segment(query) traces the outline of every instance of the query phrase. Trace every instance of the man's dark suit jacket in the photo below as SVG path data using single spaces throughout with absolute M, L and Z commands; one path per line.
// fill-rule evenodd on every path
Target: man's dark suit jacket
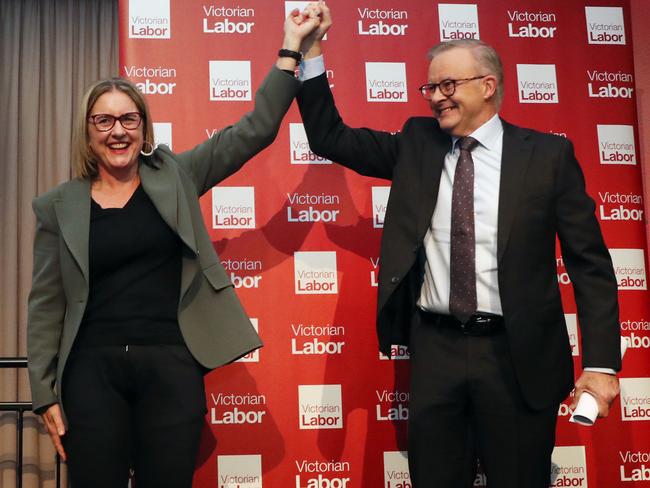
M 573 387 L 573 364 L 556 271 L 556 235 L 560 241 L 563 259 L 573 284 L 582 336 L 583 366 L 620 369 L 617 285 L 610 257 L 594 214 L 594 202 L 585 192 L 584 178 L 569 141 L 564 138 L 517 127 L 503 121 L 504 129 L 498 217 L 497 253 L 498 257 L 498 281 L 504 319 L 514 368 L 523 395 L 530 408 L 540 409 L 561 402 Z M 311 149 L 317 153 L 364 175 L 392 180 L 381 245 L 378 296 L 377 327 L 380 349 L 388 355 L 392 344 L 408 344 L 408 335 L 415 313 L 423 276 L 423 241 L 434 211 L 445 154 L 451 149 L 451 137 L 440 130 L 436 119 L 429 117 L 411 117 L 397 135 L 365 128 L 353 129 L 344 124 L 336 109 L 325 74 L 303 83 L 297 98 Z

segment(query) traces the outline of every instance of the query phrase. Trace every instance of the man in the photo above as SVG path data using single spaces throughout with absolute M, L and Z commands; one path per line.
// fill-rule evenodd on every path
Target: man
M 503 92 L 503 69 L 495 50 L 478 40 L 439 43 L 430 52 L 429 80 L 420 90 L 431 107 L 434 116 L 410 118 L 398 134 L 346 127 L 335 107 L 324 72 L 319 40 L 332 22 L 327 7 L 322 4 L 323 20 L 314 44 L 308 50 L 302 70 L 303 85 L 298 100 L 311 150 L 362 174 L 392 180 L 382 239 L 378 297 L 377 331 L 381 350 L 388 354 L 392 344 L 409 344 L 411 356 L 411 394 L 409 428 L 409 462 L 413 487 L 472 487 L 478 456 L 492 488 L 548 488 L 558 406 L 574 386 L 572 358 L 556 274 L 555 244 L 558 236 L 565 264 L 573 283 L 582 335 L 583 362 L 586 369 L 575 384 L 576 398 L 587 390 L 596 397 L 602 417 L 619 391 L 615 373 L 620 367 L 617 285 L 610 260 L 571 143 L 563 138 L 513 126 L 497 116 Z

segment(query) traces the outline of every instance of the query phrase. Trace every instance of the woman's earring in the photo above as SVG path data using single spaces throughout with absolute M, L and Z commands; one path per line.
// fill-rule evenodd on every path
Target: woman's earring
M 143 146 L 143 147 L 140 152 L 142 156 L 150 156 L 153 154 L 154 150 L 154 146 L 148 141 L 144 141 Z M 149 150 L 145 150 L 145 147 L 148 145 L 150 149 Z

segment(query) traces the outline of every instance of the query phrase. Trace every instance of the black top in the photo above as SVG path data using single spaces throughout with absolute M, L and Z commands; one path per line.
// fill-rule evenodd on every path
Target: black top
M 91 199 L 89 250 L 90 288 L 87 306 L 74 347 L 138 344 L 184 344 L 178 324 L 177 313 L 180 292 L 181 272 L 181 241 L 177 234 L 166 224 L 141 186 L 139 186 L 123 208 L 103 208 Z

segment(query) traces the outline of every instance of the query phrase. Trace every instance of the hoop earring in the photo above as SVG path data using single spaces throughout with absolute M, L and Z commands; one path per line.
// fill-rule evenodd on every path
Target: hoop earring
M 154 147 L 149 141 L 144 141 L 143 146 L 143 147 L 140 152 L 141 154 L 142 155 L 146 157 L 151 156 L 153 153 L 155 148 Z M 147 144 L 150 148 L 150 150 L 146 151 L 145 148 Z

